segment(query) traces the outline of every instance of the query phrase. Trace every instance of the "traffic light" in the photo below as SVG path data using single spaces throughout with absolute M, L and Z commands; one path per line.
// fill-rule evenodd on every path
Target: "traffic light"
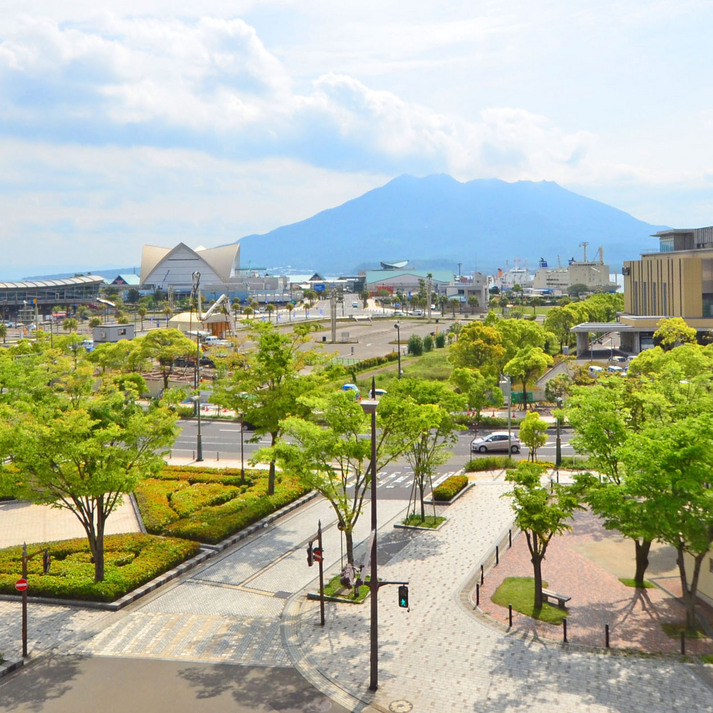
M 308 566 L 312 567 L 314 562 L 313 551 L 312 542 L 310 541 L 307 548 L 307 560 Z
M 400 585 L 398 589 L 398 595 L 399 607 L 404 608 L 408 608 L 409 604 L 408 599 L 408 585 Z

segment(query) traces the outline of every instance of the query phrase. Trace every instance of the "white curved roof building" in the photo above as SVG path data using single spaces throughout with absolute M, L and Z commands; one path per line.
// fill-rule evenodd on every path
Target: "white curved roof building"
M 195 271 L 200 272 L 200 282 L 202 290 L 227 291 L 238 275 L 239 267 L 239 243 L 208 249 L 200 247 L 193 250 L 182 242 L 172 248 L 147 245 L 143 246 L 141 266 L 141 289 L 159 289 L 168 290 L 170 286 L 175 292 L 190 292 L 193 282 L 192 276 Z

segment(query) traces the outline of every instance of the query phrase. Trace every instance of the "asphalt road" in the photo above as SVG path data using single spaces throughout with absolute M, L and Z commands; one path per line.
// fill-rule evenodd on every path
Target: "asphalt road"
M 22 713 L 215 713 L 225 711 L 242 713 L 346 713 L 346 709 L 333 702 L 311 686 L 293 668 L 209 664 L 148 659 L 51 655 L 42 657 L 0 682 L 0 710 Z

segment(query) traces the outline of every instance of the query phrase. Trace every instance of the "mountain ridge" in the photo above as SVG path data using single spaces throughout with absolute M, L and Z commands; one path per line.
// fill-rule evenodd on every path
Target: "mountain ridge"
M 307 219 L 277 228 L 267 233 L 240 237 L 242 266 L 248 263 L 284 268 L 348 273 L 355 270 L 357 265 L 372 264 L 377 267 L 380 261 L 407 259 L 420 262 L 452 261 L 454 268 L 461 263 L 490 273 L 516 257 L 534 266 L 541 256 L 554 265 L 558 256 L 564 263 L 572 257 L 581 258 L 580 243 L 587 242 L 591 247 L 589 258 L 602 246 L 604 261 L 614 268 L 653 248 L 650 235 L 665 228 L 640 221 L 622 210 L 572 192 L 551 181 L 507 183 L 498 179 L 476 179 L 463 183 L 445 174 L 435 174 L 424 178 L 403 175 L 342 204 L 322 211 Z

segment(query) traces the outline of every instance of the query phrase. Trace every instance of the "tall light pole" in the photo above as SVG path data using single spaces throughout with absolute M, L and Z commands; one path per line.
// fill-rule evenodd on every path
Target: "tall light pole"
M 400 330 L 400 322 L 398 322 L 393 325 L 397 331 L 397 342 L 398 364 L 398 377 L 400 380 L 402 374 L 401 363 L 401 353 Z
M 511 448 L 512 444 L 511 439 L 511 387 L 511 380 L 508 375 L 504 375 L 499 384 L 501 390 L 507 399 L 508 409 L 508 457 L 511 457 Z
M 245 484 L 245 479 L 244 456 L 244 415 L 241 410 L 240 435 L 241 457 L 241 484 Z
M 361 401 L 361 406 L 365 413 L 371 415 L 371 523 L 370 588 L 371 610 L 370 641 L 370 690 L 376 691 L 378 687 L 378 589 L 379 591 L 377 564 L 377 469 L 376 438 L 376 415 L 377 401 L 375 397 L 375 381 L 372 377 L 371 399 Z
M 559 470 L 561 463 L 561 435 L 560 431 L 561 427 L 561 417 L 562 397 L 557 397 L 557 408 L 558 410 L 556 418 L 556 451 L 555 464 L 557 475 L 557 480 L 559 483 Z
M 202 446 L 201 423 L 200 386 L 200 326 L 201 322 L 200 305 L 200 272 L 196 271 L 192 273 L 193 284 L 192 288 L 194 292 L 197 303 L 197 316 L 196 343 L 195 380 L 195 388 L 197 392 L 195 399 L 197 420 L 197 461 L 203 461 Z

